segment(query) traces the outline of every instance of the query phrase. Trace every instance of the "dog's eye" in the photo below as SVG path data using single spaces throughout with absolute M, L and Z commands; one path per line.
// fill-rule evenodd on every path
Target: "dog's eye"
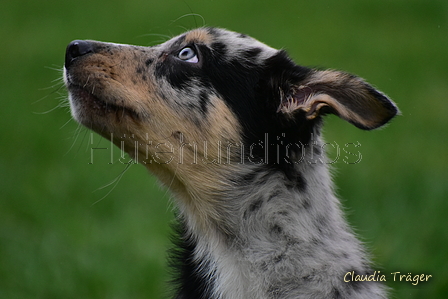
M 179 52 L 178 57 L 180 59 L 184 61 L 192 63 L 196 63 L 198 62 L 198 58 L 196 53 L 195 50 L 190 47 L 185 47 Z

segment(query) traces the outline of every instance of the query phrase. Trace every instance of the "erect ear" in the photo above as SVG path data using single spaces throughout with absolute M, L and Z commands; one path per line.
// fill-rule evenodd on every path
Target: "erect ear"
M 360 78 L 343 72 L 329 70 L 323 71 L 312 70 L 305 79 L 294 86 L 288 92 L 282 91 L 282 99 L 278 111 L 287 115 L 292 115 L 297 111 L 301 110 L 305 112 L 307 119 L 314 119 L 319 115 L 325 113 L 332 113 L 337 115 L 361 129 L 368 130 L 377 128 L 385 124 L 399 112 L 395 104 L 386 96 L 377 90 Z

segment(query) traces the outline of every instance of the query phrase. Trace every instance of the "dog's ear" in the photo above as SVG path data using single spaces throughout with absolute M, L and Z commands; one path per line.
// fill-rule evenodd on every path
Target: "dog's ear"
M 305 79 L 298 84 L 293 86 L 287 91 L 281 91 L 281 102 L 278 108 L 278 113 L 282 113 L 288 116 L 293 116 L 297 111 L 301 111 L 305 112 L 306 118 L 310 120 L 326 113 L 332 113 L 337 115 L 361 129 L 368 130 L 377 128 L 385 124 L 399 112 L 395 104 L 386 96 L 377 90 L 360 78 L 343 72 L 329 70 L 323 71 L 314 70 L 309 73 Z

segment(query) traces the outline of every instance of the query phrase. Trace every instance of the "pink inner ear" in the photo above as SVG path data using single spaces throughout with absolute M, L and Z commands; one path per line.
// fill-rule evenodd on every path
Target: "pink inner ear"
M 292 98 L 299 104 L 305 104 L 306 100 L 310 98 L 310 97 L 314 95 L 314 93 L 313 89 L 307 86 L 301 86 L 297 89 L 294 89 L 293 91 Z
M 300 86 L 300 87 L 292 89 L 289 93 L 285 95 L 281 89 L 281 102 L 278 108 L 277 112 L 287 113 L 291 113 L 298 109 L 302 108 L 303 109 L 306 105 L 306 101 L 314 95 L 313 91 L 310 87 L 304 86 Z

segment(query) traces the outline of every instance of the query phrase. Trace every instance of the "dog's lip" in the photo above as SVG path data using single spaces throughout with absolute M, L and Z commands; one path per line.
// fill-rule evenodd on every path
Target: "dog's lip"
M 102 99 L 97 95 L 91 92 L 87 91 L 84 87 L 74 84 L 69 84 L 67 88 L 72 95 L 76 101 L 80 101 L 88 104 L 89 108 L 104 113 L 115 113 L 119 112 L 122 114 L 124 113 L 132 117 L 138 117 L 138 113 L 134 110 L 126 106 L 116 104 Z

